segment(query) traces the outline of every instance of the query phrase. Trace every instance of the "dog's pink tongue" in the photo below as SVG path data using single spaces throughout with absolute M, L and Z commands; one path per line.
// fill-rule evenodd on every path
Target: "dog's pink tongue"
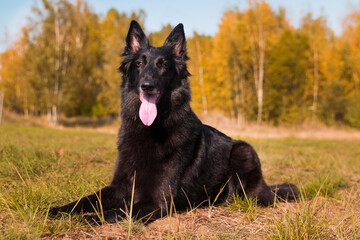
M 149 126 L 153 123 L 157 115 L 157 111 L 156 104 L 157 95 L 155 94 L 149 95 L 151 94 L 142 94 L 142 103 L 139 110 L 139 116 L 144 125 Z

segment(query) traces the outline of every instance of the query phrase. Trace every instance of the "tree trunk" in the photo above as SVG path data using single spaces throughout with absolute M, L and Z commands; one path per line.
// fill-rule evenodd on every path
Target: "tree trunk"
M 54 126 L 57 126 L 58 124 L 58 114 L 57 107 L 58 106 L 54 105 L 52 107 L 52 121 Z
M 251 55 L 253 66 L 253 74 L 255 87 L 257 94 L 258 111 L 257 112 L 257 123 L 261 123 L 262 119 L 263 107 L 263 88 L 264 74 L 265 52 L 265 39 L 263 35 L 263 27 L 259 20 L 260 19 L 253 19 L 254 24 L 258 23 L 259 30 L 258 35 L 258 50 L 256 47 L 255 33 L 253 32 L 249 22 L 248 28 L 249 38 L 250 39 Z M 251 1 L 249 1 L 250 7 L 252 7 L 254 3 Z
M 25 118 L 28 118 L 29 116 L 29 111 L 28 102 L 27 91 L 24 91 L 24 112 Z
M 263 102 L 263 91 L 264 73 L 265 53 L 265 40 L 263 36 L 263 31 L 262 24 L 260 24 L 259 27 L 259 73 L 258 78 L 259 76 L 258 83 L 258 90 L 257 88 L 258 96 L 258 108 L 257 123 L 261 123 L 262 122 Z
M 52 122 L 55 127 L 58 123 L 59 117 L 58 109 L 59 103 L 60 81 L 60 77 L 61 59 L 60 47 L 61 43 L 61 39 L 59 22 L 58 15 L 58 7 L 55 3 L 55 17 L 54 24 L 56 47 L 55 71 L 54 95 L 54 96 L 52 108 Z
M 316 117 L 316 113 L 318 101 L 318 97 L 319 81 L 319 77 L 318 60 L 318 50 L 316 46 L 314 48 L 314 79 L 313 92 L 313 96 L 312 117 L 312 121 L 314 122 Z
M 244 94 L 243 77 L 240 69 L 238 69 L 235 71 L 234 80 L 234 84 L 236 87 L 235 95 L 237 119 L 237 126 L 240 127 L 244 124 L 245 120 L 244 113 L 243 115 L 244 98 Z

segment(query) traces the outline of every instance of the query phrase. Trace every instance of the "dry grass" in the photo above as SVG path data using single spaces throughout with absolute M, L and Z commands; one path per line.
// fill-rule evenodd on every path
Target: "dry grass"
M 277 126 L 261 125 L 249 123 L 239 127 L 236 122 L 219 114 L 212 114 L 212 115 L 200 117 L 204 123 L 215 127 L 230 136 L 238 136 L 242 138 L 249 138 L 272 139 L 290 138 L 309 139 L 316 139 L 323 140 L 321 139 L 336 140 L 360 140 L 360 131 L 355 129 L 336 127 L 332 127 L 326 126 L 318 122 L 314 123 L 305 123 L 301 125 L 293 126 Z

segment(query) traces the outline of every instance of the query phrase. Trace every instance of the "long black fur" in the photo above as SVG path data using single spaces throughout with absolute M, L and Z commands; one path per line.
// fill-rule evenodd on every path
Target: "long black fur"
M 126 216 L 125 212 L 130 208 L 133 182 L 135 177 L 135 186 L 133 206 L 134 217 L 147 221 L 152 221 L 166 214 L 172 201 L 178 210 L 200 205 L 208 201 L 213 201 L 220 192 L 219 201 L 230 200 L 234 194 L 246 194 L 256 199 L 259 204 L 265 206 L 273 204 L 276 197 L 283 200 L 295 200 L 298 194 L 298 190 L 294 185 L 285 183 L 280 185 L 268 186 L 263 179 L 260 162 L 256 152 L 248 143 L 232 139 L 212 127 L 202 124 L 190 107 L 190 91 L 188 79 L 189 73 L 186 66 L 187 55 L 186 48 L 186 41 L 182 23 L 175 27 L 166 40 L 163 46 L 158 48 L 149 46 L 149 42 L 138 23 L 133 21 L 130 26 L 123 55 L 123 61 L 119 70 L 123 73 L 121 88 L 121 112 L 122 122 L 118 137 L 118 152 L 114 174 L 112 181 L 109 185 L 95 193 L 60 207 L 54 207 L 50 209 L 50 214 L 55 215 L 61 212 L 93 212 L 97 209 L 102 209 L 105 222 L 113 223 L 120 220 Z M 141 104 L 139 95 L 145 81 L 151 84 L 152 91 L 158 92 L 160 96 L 156 105 L 158 112 L 156 118 L 151 126 L 146 126 L 139 120 L 139 108 Z M 94 215 L 90 217 L 98 221 Z

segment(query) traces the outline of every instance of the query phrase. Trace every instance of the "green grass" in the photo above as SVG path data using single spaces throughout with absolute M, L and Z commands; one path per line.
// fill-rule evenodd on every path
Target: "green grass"
M 276 203 L 274 207 L 264 208 L 256 206 L 252 200 L 235 196 L 233 202 L 218 206 L 212 205 L 207 209 L 195 209 L 187 213 L 170 212 L 173 217 L 161 219 L 147 226 L 130 221 L 109 226 L 90 226 L 78 216 L 63 215 L 56 219 L 49 218 L 47 212 L 50 206 L 63 204 L 95 191 L 108 184 L 111 180 L 116 154 L 116 135 L 76 130 L 60 130 L 29 126 L 22 126 L 18 123 L 7 123 L 0 127 L 0 239 L 30 239 L 62 237 L 66 236 L 74 239 L 87 237 L 100 238 L 109 237 L 143 239 L 151 238 L 162 239 L 178 238 L 187 239 L 237 239 L 241 238 L 270 239 L 360 239 L 358 214 L 360 214 L 360 141 L 311 140 L 289 139 L 268 140 L 258 139 L 245 139 L 254 146 L 262 160 L 263 173 L 268 184 L 291 182 L 297 184 L 302 192 L 297 203 Z M 59 149 L 64 149 L 64 153 L 60 154 Z
M 58 221 L 48 220 L 46 210 L 52 205 L 58 205 L 75 199 L 99 188 L 110 181 L 116 153 L 116 136 L 112 135 L 75 131 L 64 131 L 33 127 L 23 127 L 15 125 L 8 125 L 0 127 L 0 149 L 0 216 L 4 217 L 0 226 L 0 236 L 5 239 L 20 238 L 33 238 L 57 235 L 67 233 L 72 229 L 80 227 L 87 227 L 76 217 L 64 217 Z M 64 154 L 60 155 L 58 150 L 64 148 Z
M 241 211 L 244 213 L 244 217 L 248 219 L 249 221 L 253 221 L 254 220 L 256 216 L 256 212 L 258 208 L 257 203 L 255 198 L 251 198 L 246 196 L 244 197 L 240 197 L 238 194 L 234 195 L 232 201 L 228 202 L 227 205 L 232 211 Z

